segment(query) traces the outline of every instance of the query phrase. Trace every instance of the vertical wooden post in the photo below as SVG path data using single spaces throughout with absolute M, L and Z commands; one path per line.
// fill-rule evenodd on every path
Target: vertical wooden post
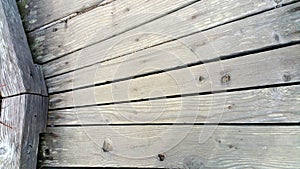
M 25 169 L 32 169 L 36 168 L 37 160 L 37 154 L 39 139 L 39 134 L 45 130 L 47 117 L 48 101 L 46 87 L 40 67 L 38 65 L 34 65 L 30 51 L 15 0 L 0 0 L 0 76 L 0 94 L 1 98 L 0 121 L 0 168 L 11 169 L 16 169 L 20 168 Z

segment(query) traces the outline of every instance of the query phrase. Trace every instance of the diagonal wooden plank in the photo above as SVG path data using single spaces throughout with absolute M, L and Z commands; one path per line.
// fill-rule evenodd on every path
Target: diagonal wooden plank
M 71 15 L 76 15 L 76 13 L 94 8 L 103 4 L 109 3 L 112 0 L 75 0 L 77 1 L 71 0 L 19 0 L 18 3 L 19 10 L 21 15 L 23 19 L 24 26 L 27 31 L 31 31 L 35 29 L 68 16 Z
M 64 166 L 73 167 L 136 167 L 159 168 L 240 168 L 273 168 L 292 169 L 300 167 L 299 157 L 300 155 L 299 145 L 300 141 L 300 133 L 299 126 L 206 126 L 166 125 L 168 126 L 106 126 L 84 127 L 66 127 L 48 128 L 49 133 L 42 136 L 40 158 L 41 166 L 58 167 Z M 104 142 L 108 143 L 111 147 L 110 151 L 104 153 L 103 148 Z
M 96 9 L 68 20 L 68 21 L 53 26 L 47 29 L 39 30 L 33 32 L 29 34 L 32 45 L 31 44 L 33 53 L 37 58 L 37 60 L 40 64 L 41 58 L 44 62 L 50 60 L 65 54 L 92 44 L 100 40 L 102 40 L 120 33 L 150 21 L 156 18 L 158 18 L 198 0 L 179 0 L 175 1 L 171 0 L 166 0 L 162 1 L 160 0 L 150 1 L 146 0 L 140 1 L 126 1 L 116 0 L 104 6 L 97 8 Z
M 201 95 L 176 98 L 172 98 L 160 100 L 153 100 L 134 103 L 128 103 L 99 106 L 61 110 L 50 111 L 48 117 L 48 125 L 87 125 L 110 124 L 129 124 L 133 123 L 138 124 L 154 123 L 158 124 L 167 123 L 213 123 L 217 122 L 224 123 L 300 123 L 300 116 L 299 112 L 300 108 L 300 86 L 288 86 L 286 87 L 279 87 L 241 91 L 208 95 Z
M 266 52 L 249 55 L 226 60 L 193 66 L 160 73 L 113 83 L 76 90 L 63 93 L 54 94 L 50 96 L 50 108 L 53 109 L 78 106 L 101 104 L 144 99 L 186 94 L 221 91 L 232 89 L 278 84 L 297 82 L 300 80 L 300 69 L 299 45 L 295 45 L 290 47 L 282 48 Z M 119 70 L 121 73 L 124 69 Z
M 0 121 L 4 124 L 0 124 L 0 168 L 7 169 L 32 169 L 36 167 L 37 161 L 37 153 L 39 142 L 39 133 L 45 132 L 47 120 L 48 102 L 48 98 L 40 96 L 32 95 L 21 95 L 1 100 L 1 112 Z
M 296 6 L 290 6 L 275 10 L 248 18 L 231 24 L 226 25 L 207 31 L 203 32 L 169 43 L 164 44 L 125 56 L 114 59 L 72 72 L 68 73 L 52 78 L 46 80 L 50 93 L 73 89 L 120 79 L 172 68 L 189 64 L 201 61 L 217 60 L 221 56 L 227 56 L 239 53 L 261 49 L 269 47 L 273 45 L 278 45 L 285 44 L 300 40 L 300 28 L 297 24 L 297 19 L 300 14 L 300 11 L 292 13 L 288 12 Z M 75 63 L 82 64 L 86 63 L 90 58 L 80 57 L 78 59 L 70 60 L 67 64 L 58 62 L 52 66 L 52 62 L 43 66 L 46 76 L 52 75 L 68 69 L 68 65 Z M 94 52 L 97 54 L 96 50 L 86 52 L 91 54 Z M 86 76 L 87 74 L 92 76 Z
M 45 64 L 45 73 L 47 77 L 83 67 L 102 61 L 114 58 L 159 44 L 185 35 L 204 30 L 238 19 L 269 9 L 274 9 L 276 3 L 271 3 L 267 1 L 256 0 L 248 1 L 242 1 L 232 0 L 226 1 L 208 0 L 203 0 L 176 12 L 175 12 L 155 21 L 151 22 L 133 30 L 117 36 L 113 38 L 76 52 L 70 54 L 66 56 L 59 58 L 60 54 L 56 54 L 55 50 L 59 50 L 55 45 L 54 49 L 47 50 L 46 42 L 41 42 L 41 45 L 45 44 L 45 51 L 52 54 L 47 56 L 38 58 L 42 63 L 49 59 L 58 58 L 57 60 Z M 94 29 L 96 35 L 88 37 L 86 36 L 79 38 L 82 44 L 85 39 L 88 42 L 98 38 L 103 32 Z M 242 27 L 244 26 L 251 26 L 244 22 L 243 25 L 237 25 L 241 28 L 237 31 L 236 36 L 242 37 L 246 33 Z M 276 21 L 276 18 L 272 18 L 266 21 L 266 25 Z M 78 44 L 75 35 L 74 38 L 69 42 Z M 287 35 L 279 31 L 278 35 L 284 37 Z M 283 0 L 283 4 L 294 2 Z M 57 37 L 58 41 L 61 40 L 62 35 Z M 44 41 L 48 41 L 51 37 L 47 37 Z M 66 46 L 72 45 L 66 42 Z M 280 13 L 284 16 L 289 14 Z M 273 44 L 277 43 L 272 39 Z M 261 25 L 260 29 L 264 29 Z M 222 32 L 214 32 L 218 34 Z M 298 29 L 293 27 L 292 27 L 292 29 Z M 63 44 L 63 51 L 65 48 Z M 261 20 L 257 20 L 258 23 Z M 108 28 L 106 31 L 111 29 Z

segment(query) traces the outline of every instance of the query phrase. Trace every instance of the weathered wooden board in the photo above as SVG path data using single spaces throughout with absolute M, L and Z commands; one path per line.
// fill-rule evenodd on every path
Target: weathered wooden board
M 78 106 L 111 103 L 161 97 L 194 93 L 212 92 L 232 89 L 266 85 L 290 83 L 291 82 L 296 82 L 300 80 L 300 68 L 299 45 L 295 45 L 290 47 L 282 48 L 266 52 L 249 55 L 241 57 L 188 67 L 137 78 L 127 80 L 98 86 L 92 86 L 87 88 L 56 94 L 50 96 L 50 108 L 54 109 L 59 108 Z M 162 60 L 161 64 L 165 64 Z M 91 74 L 86 75 L 91 77 Z M 97 78 L 97 76 L 92 77 Z
M 278 87 L 235 92 L 206 95 L 191 96 L 178 98 L 173 98 L 162 100 L 153 100 L 135 103 L 128 103 L 80 108 L 52 111 L 49 112 L 48 119 L 48 125 L 91 125 L 106 124 L 155 123 L 159 124 L 164 123 L 224 123 L 300 123 L 300 95 L 300 86 L 288 86 L 286 87 Z
M 0 88 L 1 97 L 5 97 L 15 95 L 22 93 L 32 93 L 36 94 L 47 95 L 42 73 L 39 67 L 33 64 L 32 58 L 27 42 L 26 38 L 21 21 L 16 4 L 15 0 L 1 0 L 0 3 L 0 47 L 0 68 L 0 85 L 6 85 Z
M 120 33 L 165 15 L 173 11 L 181 8 L 197 0 L 165 0 L 163 1 L 159 0 L 151 1 L 147 0 L 137 1 L 127 1 L 117 0 L 91 11 L 68 20 L 67 22 L 61 23 L 40 31 L 35 31 L 29 34 L 32 39 L 32 50 L 34 55 L 37 56 L 37 61 L 45 61 L 50 60 L 65 54 L 92 44 L 99 41 Z
M 247 51 L 251 51 L 277 45 L 289 43 L 296 41 L 300 41 L 300 26 L 296 26 L 299 21 L 295 21 L 300 14 L 300 11 L 291 13 L 289 12 L 293 7 L 283 7 L 285 8 L 275 10 L 248 18 L 231 24 L 221 26 L 214 29 L 196 34 L 182 39 L 161 45 L 111 60 L 59 76 L 52 78 L 46 80 L 49 88 L 49 92 L 57 92 L 74 88 L 125 78 L 155 71 L 162 70 L 197 62 L 217 59 L 221 56 L 227 56 Z M 96 55 L 88 51 L 87 57 L 81 57 L 68 61 L 64 63 L 59 60 L 45 64 L 43 67 L 46 77 L 68 71 L 76 67 L 76 63 L 85 65 L 93 56 L 99 56 L 95 49 Z M 87 78 L 87 74 L 92 75 Z
M 32 95 L 21 95 L 13 97 L 9 98 L 2 99 L 0 122 L 0 168 L 7 169 L 31 169 L 36 168 L 37 160 L 37 154 L 39 142 L 39 133 L 45 132 L 47 120 L 48 98 L 40 96 Z
M 81 11 L 89 10 L 96 7 L 101 5 L 102 4 L 108 3 L 113 0 L 107 0 L 103 2 L 105 0 L 19 0 L 18 4 L 20 13 L 21 13 L 23 20 L 24 26 L 27 31 L 32 31 L 32 30 L 40 27 L 68 16 L 73 14 L 74 15 L 75 15 Z
M 300 167 L 299 157 L 300 155 L 300 126 L 212 126 L 208 125 L 196 126 L 182 125 L 180 126 L 174 125 L 168 126 L 109 126 L 87 127 L 66 127 L 48 128 L 49 134 L 43 135 L 41 143 L 42 149 L 44 156 L 40 159 L 43 166 L 60 167 L 58 166 L 80 167 L 147 167 L 170 168 L 190 168 L 194 165 L 194 168 L 265 168 L 280 168 L 284 169 L 288 168 L 292 169 Z M 109 143 L 113 150 L 106 152 L 102 150 L 104 142 Z M 160 154 L 163 161 L 159 161 L 158 154 Z
M 171 39 L 175 39 L 181 36 L 207 29 L 240 18 L 274 7 L 274 4 L 264 1 L 259 0 L 251 1 L 238 1 L 234 0 L 226 1 L 217 1 L 212 1 L 201 1 L 189 7 L 185 8 L 156 21 L 151 22 L 133 30 L 92 46 L 60 58 L 44 65 L 45 73 L 46 77 L 47 77 L 66 72 L 114 58 L 146 48 L 158 44 L 165 42 Z M 244 39 L 244 44 L 240 46 L 245 48 L 247 42 L 251 45 L 257 42 L 252 43 L 251 41 L 258 37 L 251 38 L 247 41 L 246 37 L 250 35 L 249 28 L 258 22 L 255 33 L 252 33 L 253 36 L 260 34 L 260 30 L 264 30 L 268 29 L 268 34 L 263 35 L 269 43 L 276 44 L 280 43 L 274 40 L 274 35 L 278 32 L 279 37 L 285 37 L 282 39 L 287 39 L 294 34 L 289 34 L 289 31 L 294 32 L 300 28 L 293 26 L 288 27 L 292 30 L 286 29 L 286 25 L 292 25 L 296 22 L 293 18 L 289 18 L 288 15 L 294 15 L 289 13 L 283 13 L 289 11 L 287 10 L 280 11 L 276 10 L 267 15 L 274 15 L 267 20 L 262 16 L 258 17 L 254 22 L 245 22 L 237 23 L 227 27 L 222 27 L 223 29 L 217 29 L 213 31 L 209 31 L 211 35 L 215 34 L 216 37 L 229 35 L 228 29 L 233 29 L 235 37 Z M 200 38 L 202 42 L 187 45 L 198 45 L 205 42 L 209 44 L 202 44 L 206 46 L 213 43 L 208 43 L 215 40 L 220 41 L 221 39 L 214 38 L 210 39 L 204 37 L 205 33 L 194 37 Z M 281 22 L 288 24 L 281 24 L 275 20 L 281 16 L 279 15 L 284 15 L 285 20 Z M 39 58 L 41 62 L 47 61 L 48 56 Z M 282 30 L 277 28 L 276 25 L 282 27 Z M 268 26 L 274 26 L 273 28 L 268 28 Z M 198 13 L 197 17 L 192 17 Z M 53 57 L 58 57 L 55 53 Z M 216 6 L 220 6 L 220 8 L 215 8 Z M 287 3 L 291 1 L 283 1 Z M 267 29 L 263 27 L 267 25 Z M 277 12 L 281 14 L 276 15 Z M 213 5 L 208 4 L 211 2 Z

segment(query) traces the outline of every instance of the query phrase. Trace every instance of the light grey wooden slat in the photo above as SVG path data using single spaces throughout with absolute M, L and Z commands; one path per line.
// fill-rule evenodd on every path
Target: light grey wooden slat
M 300 81 L 300 68 L 299 45 L 295 45 L 288 47 L 274 50 L 221 61 L 198 65 L 191 67 L 184 68 L 147 76 L 98 86 L 94 86 L 87 88 L 61 93 L 50 95 L 50 108 L 54 109 L 59 108 L 78 106 L 110 103 L 117 102 L 152 98 L 186 94 L 204 92 L 212 92 L 240 88 L 296 82 Z M 160 64 L 164 64 L 163 59 Z M 92 74 L 87 74 L 87 76 L 92 76 Z M 122 72 L 124 69 L 120 69 Z
M 174 67 L 202 61 L 217 59 L 221 56 L 230 55 L 247 51 L 255 50 L 275 45 L 289 43 L 295 41 L 300 40 L 300 27 L 296 25 L 298 22 L 294 20 L 300 15 L 300 11 L 292 13 L 287 12 L 294 8 L 294 6 L 289 6 L 262 14 L 230 24 L 226 25 L 204 32 L 200 33 L 169 43 L 161 45 L 138 52 L 101 63 L 82 69 L 59 76 L 53 78 L 47 79 L 49 93 L 62 91 L 76 88 L 134 76 L 159 70 L 163 70 Z M 53 67 L 52 62 L 43 66 L 46 76 L 58 73 L 65 68 L 64 63 L 59 62 Z M 83 63 L 89 58 L 77 58 L 80 60 L 70 61 L 71 64 L 75 62 Z M 87 77 L 87 74 L 92 75 Z
M 21 95 L 13 97 L 9 98 L 6 98 L 2 100 L 0 121 L 3 123 L 0 126 L 0 168 L 7 169 L 30 169 L 36 168 L 37 160 L 37 154 L 39 142 L 39 133 L 45 132 L 47 120 L 46 117 L 47 117 L 48 99 L 45 97 L 33 95 Z
M 217 122 L 224 123 L 299 123 L 300 121 L 300 94 L 300 86 L 290 86 L 286 87 L 278 87 L 235 92 L 183 97 L 158 100 L 154 100 L 135 103 L 129 103 L 110 105 L 80 108 L 52 111 L 49 112 L 48 119 L 48 125 L 91 125 L 104 124 L 157 123 L 213 123 Z
M 144 25 L 138 28 L 87 48 L 57 59 L 44 65 L 45 73 L 46 77 L 47 77 L 84 67 L 98 62 L 103 61 L 140 50 L 178 37 L 226 23 L 227 22 L 269 9 L 275 8 L 276 3 L 269 1 L 254 0 L 250 1 L 242 1 L 232 0 L 226 1 L 208 0 L 204 0 L 157 20 Z M 278 33 L 278 36 L 289 39 L 292 35 L 288 33 L 289 29 L 284 29 L 286 24 L 280 25 L 276 20 L 280 15 L 274 14 L 274 18 L 270 18 L 266 21 L 263 17 L 250 24 L 246 22 L 240 22 L 244 25 L 239 24 L 235 24 L 236 27 L 225 27 L 236 31 L 235 36 L 245 40 L 249 32 L 248 28 L 253 24 L 259 23 L 256 31 L 253 36 L 265 29 L 263 23 L 270 27 L 274 21 L 274 26 L 269 33 L 264 35 L 267 41 L 272 44 L 277 44 L 280 42 L 274 41 L 274 36 L 272 32 Z M 52 49 L 48 51 L 52 56 L 39 57 L 39 61 L 43 62 L 54 57 L 60 56 L 54 52 L 57 48 Z M 201 39 L 205 43 L 201 46 L 208 46 L 210 41 L 216 40 L 220 41 L 221 39 L 205 39 L 205 34 L 198 34 L 197 39 Z M 225 36 L 229 33 L 227 29 L 226 34 L 220 29 L 216 29 L 214 33 L 217 37 Z M 189 45 L 198 45 L 200 49 L 202 41 L 194 44 L 186 44 Z M 296 20 L 285 20 L 284 22 L 291 24 Z M 92 36 L 87 40 L 94 40 L 100 36 Z M 294 26 L 290 27 L 291 31 L 300 29 Z M 287 17 L 288 13 L 279 12 L 275 11 Z M 103 33 L 101 31 L 94 30 L 97 35 Z M 282 30 L 277 28 L 276 24 L 282 26 Z M 291 2 L 290 0 L 281 2 L 284 4 Z M 255 38 L 249 38 L 248 41 L 251 41 Z M 245 42 L 241 47 L 241 48 L 246 46 Z M 87 38 L 86 36 L 79 39 Z M 261 22 L 262 18 L 265 22 Z M 48 37 L 44 40 L 48 41 Z M 212 31 L 209 34 L 213 35 Z M 287 32 L 282 32 L 284 30 Z
M 116 0 L 104 6 L 91 11 L 68 20 L 66 23 L 57 24 L 47 29 L 33 32 L 29 34 L 32 40 L 32 49 L 34 55 L 37 56 L 37 60 L 40 64 L 40 60 L 47 61 L 53 59 L 62 55 L 73 51 L 109 37 L 115 35 L 161 16 L 169 13 L 169 12 L 186 5 L 197 0 L 167 0 L 163 1 L 159 0 L 151 1 L 146 0 L 140 1 L 126 1 Z
M 6 86 L 1 88 L 0 87 L 0 92 L 3 98 L 4 97 L 15 95 L 22 93 L 32 93 L 36 94 L 47 95 L 45 86 L 41 80 L 43 76 L 38 66 L 34 65 L 32 60 L 32 56 L 29 49 L 26 38 L 17 7 L 15 0 L 1 0 L 0 3 L 0 47 L 1 45 L 0 52 L 0 75 L 0 84 Z
M 49 0 L 19 0 L 18 4 L 19 10 L 22 16 L 24 25 L 26 30 L 29 31 L 40 27 L 65 17 L 69 15 L 75 14 L 81 11 L 88 10 L 86 9 L 92 8 L 95 6 L 101 5 L 102 3 L 107 3 L 111 1 L 112 0 L 107 0 L 103 2 L 105 0 Z
M 292 169 L 300 167 L 299 157 L 300 155 L 300 133 L 299 126 L 192 126 L 184 125 L 182 126 L 173 125 L 169 126 L 109 126 L 87 127 L 66 127 L 48 128 L 49 133 L 42 137 L 41 146 L 41 154 L 44 154 L 41 160 L 42 166 L 59 167 L 59 166 L 78 167 L 78 166 L 85 167 L 91 166 L 96 167 L 140 167 L 175 168 L 208 168 L 273 168 Z M 104 142 L 109 143 L 112 149 L 109 153 L 102 150 Z M 166 154 L 163 161 L 159 161 L 158 154 Z

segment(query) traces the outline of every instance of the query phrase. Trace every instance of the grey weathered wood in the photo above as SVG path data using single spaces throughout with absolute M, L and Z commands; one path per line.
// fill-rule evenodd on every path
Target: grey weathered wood
M 0 92 L 3 98 L 4 97 L 15 95 L 22 93 L 30 93 L 34 94 L 47 95 L 45 86 L 41 80 L 43 77 L 40 70 L 38 66 L 34 65 L 32 60 L 32 56 L 29 49 L 24 31 L 18 11 L 15 0 L 0 0 L 0 19 L 1 17 L 0 26 L 0 67 L 1 67 L 0 72 L 0 84 L 5 86 L 5 87 L 0 88 Z
M 103 85 L 95 86 L 77 90 L 70 91 L 63 93 L 54 94 L 50 96 L 50 108 L 54 109 L 59 108 L 78 106 L 111 103 L 123 101 L 135 100 L 178 95 L 205 92 L 212 92 L 233 89 L 286 83 L 297 82 L 300 80 L 300 68 L 299 45 L 295 45 L 288 47 L 269 51 L 220 61 L 183 68 L 142 77 L 122 81 Z M 97 79 L 97 74 L 87 74 L 87 76 Z M 122 67 L 119 71 L 124 71 L 127 67 Z M 77 82 L 72 82 L 75 87 Z M 165 64 L 162 60 L 161 64 Z M 83 83 L 81 80 L 79 83 Z
M 154 100 L 135 103 L 128 103 L 70 109 L 62 110 L 50 111 L 48 117 L 48 125 L 83 125 L 114 124 L 149 123 L 210 123 L 214 122 L 227 123 L 299 123 L 300 121 L 300 92 L 300 86 L 288 86 L 286 87 L 279 87 L 224 93 L 206 95 L 192 96 L 159 100 Z
M 105 0 L 19 0 L 18 4 L 20 12 L 22 16 L 24 25 L 26 30 L 29 31 L 40 27 L 68 16 L 73 14 L 74 15 L 81 11 L 90 10 L 88 9 L 94 8 L 101 5 L 101 4 L 110 2 L 112 0 L 107 0 L 103 2 Z
M 178 38 L 184 35 L 207 29 L 231 21 L 275 7 L 276 3 L 269 1 L 254 0 L 250 1 L 241 1 L 233 0 L 225 1 L 212 0 L 208 1 L 201 1 L 183 9 L 157 20 L 144 25 L 126 33 L 120 35 L 111 39 L 97 44 L 66 56 L 59 59 L 48 65 L 54 65 L 49 68 L 50 71 L 56 68 L 56 71 L 52 71 L 51 75 L 65 72 L 89 65 L 126 54 L 168 41 L 171 39 Z M 42 57 L 42 54 L 39 54 L 38 60 L 43 62 L 53 58 L 58 58 L 61 54 L 68 50 L 69 46 L 72 46 L 87 42 L 93 41 L 98 38 L 104 32 L 112 29 L 108 28 L 104 31 L 96 29 L 92 29 L 93 33 L 90 37 L 83 36 L 75 40 L 63 33 L 56 35 L 50 32 L 46 33 L 46 38 L 37 38 L 37 45 L 41 39 L 45 39 L 39 44 L 46 46 L 42 49 L 45 49 L 49 55 Z M 64 42 L 68 45 L 62 45 L 60 49 L 57 46 L 56 41 L 61 41 L 65 35 L 71 39 Z M 239 28 L 236 35 L 237 37 L 240 31 L 240 37 L 243 37 L 244 32 L 241 24 Z M 130 22 L 137 19 L 133 17 L 126 19 L 126 24 L 130 25 Z M 273 17 L 268 23 L 277 22 Z M 290 0 L 281 2 L 284 4 L 290 2 Z M 244 22 L 245 26 L 251 26 Z M 274 32 L 277 31 L 276 26 Z M 284 36 L 284 33 L 279 35 Z M 36 46 L 39 50 L 39 45 Z M 45 74 L 49 77 L 48 73 Z M 63 67 L 58 65 L 64 65 Z M 263 29 L 263 27 L 258 28 Z
M 52 78 L 46 80 L 49 88 L 49 92 L 57 92 L 70 89 L 124 78 L 134 76 L 141 74 L 175 67 L 197 62 L 217 59 L 221 56 L 226 56 L 243 52 L 265 48 L 273 45 L 277 45 L 289 43 L 300 40 L 300 28 L 295 20 L 300 15 L 300 11 L 296 12 L 288 12 L 300 4 L 285 7 L 261 14 L 226 25 L 221 26 L 211 30 L 203 32 L 169 43 L 161 45 L 111 60 L 59 76 Z M 45 64 L 43 67 L 46 77 L 54 75 L 77 68 L 85 65 L 92 58 L 101 56 L 98 52 L 103 51 L 95 49 L 83 52 L 81 57 L 71 60 L 59 60 Z M 108 47 L 102 49 L 110 49 Z
M 124 31 L 142 24 L 169 13 L 169 12 L 191 3 L 197 0 L 167 0 L 163 1 L 159 0 L 151 1 L 146 0 L 142 1 L 128 1 L 116 0 L 109 4 L 73 18 L 68 20 L 66 23 L 57 24 L 47 29 L 33 32 L 29 34 L 32 40 L 32 45 L 33 53 L 36 57 L 36 60 L 40 63 L 41 59 L 44 61 L 53 59 L 57 57 L 88 45 L 90 45 L 96 42 L 120 33 Z
M 40 159 L 43 166 L 60 167 L 58 166 L 80 167 L 147 167 L 170 168 L 190 168 L 193 166 L 197 168 L 205 167 L 210 168 L 272 168 L 292 169 L 300 167 L 299 157 L 300 155 L 300 130 L 299 126 L 215 126 L 203 125 L 201 126 L 175 125 L 169 126 L 112 126 L 78 127 L 66 127 L 48 128 L 49 134 L 44 135 L 41 142 L 42 148 L 40 153 L 45 155 Z M 102 148 L 104 140 L 109 140 L 112 146 L 112 151 L 104 152 Z M 158 159 L 158 154 L 165 154 L 164 162 Z
M 0 121 L 4 124 L 0 124 L 0 168 L 7 169 L 32 169 L 36 168 L 37 160 L 37 154 L 39 142 L 39 133 L 45 132 L 46 127 L 48 102 L 48 98 L 40 96 L 32 95 L 22 95 L 13 97 L 9 98 L 6 98 L 2 100 Z

